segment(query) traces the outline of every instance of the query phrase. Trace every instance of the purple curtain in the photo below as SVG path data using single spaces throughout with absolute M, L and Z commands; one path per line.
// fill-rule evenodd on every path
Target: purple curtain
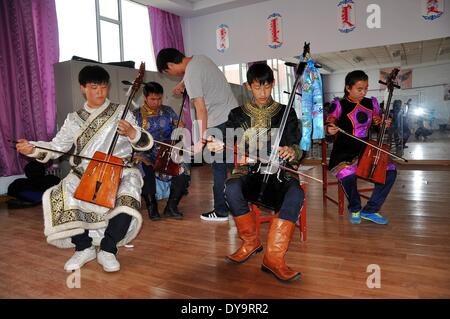
M 175 48 L 184 54 L 184 44 L 180 17 L 176 15 L 151 6 L 148 7 L 153 47 L 155 58 L 162 48 Z M 188 98 L 185 104 L 184 103 L 183 111 L 185 127 L 192 133 L 192 121 L 190 113 L 190 103 Z
M 22 174 L 26 161 L 25 157 L 18 155 L 8 139 L 13 140 L 23 138 L 30 140 L 48 140 L 54 135 L 56 111 L 53 64 L 58 62 L 59 54 L 56 9 L 54 0 L 1 0 L 0 5 L 0 66 L 0 73 L 2 80 L 0 88 L 0 176 Z
M 149 6 L 148 9 L 149 11 L 150 25 L 154 52 L 156 57 L 159 51 L 164 48 L 175 48 L 184 53 L 184 45 L 182 32 L 181 21 L 180 17 L 176 15 L 159 9 L 154 7 Z

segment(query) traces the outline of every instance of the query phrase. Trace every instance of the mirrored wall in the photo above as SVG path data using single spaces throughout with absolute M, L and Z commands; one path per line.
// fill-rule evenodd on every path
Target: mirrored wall
M 400 72 L 397 78 L 401 89 L 395 89 L 390 106 L 390 114 L 395 120 L 385 139 L 386 143 L 390 145 L 391 151 L 409 160 L 433 161 L 438 160 L 450 160 L 450 38 L 440 38 L 431 40 L 333 52 L 314 54 L 314 46 L 311 42 L 311 54 L 314 61 L 321 65 L 320 72 L 322 76 L 324 109 L 336 97 L 342 97 L 345 77 L 348 72 L 359 69 L 365 71 L 369 77 L 369 90 L 367 96 L 375 96 L 382 104 L 386 99 L 385 87 L 379 84 L 378 80 L 385 80 L 393 68 L 399 68 Z M 272 93 L 274 99 L 287 105 L 294 80 L 295 68 L 286 66 L 286 62 L 298 62 L 298 57 L 287 57 L 283 59 L 271 59 L 263 61 L 273 68 L 276 84 Z M 245 83 L 248 63 L 219 66 L 230 83 L 241 84 Z M 308 153 L 308 159 L 321 159 L 321 140 L 313 141 L 312 149 Z M 296 96 L 294 107 L 300 120 L 302 112 L 301 96 Z M 243 102 L 251 98 L 250 93 L 242 87 Z
M 388 132 L 385 142 L 389 144 L 392 152 L 409 160 L 450 160 L 450 37 L 432 40 L 375 47 L 319 54 L 313 56 L 322 66 L 324 102 L 329 102 L 335 97 L 341 97 L 343 93 L 345 75 L 352 70 L 361 69 L 369 75 L 369 89 L 368 96 L 376 96 L 381 103 L 386 100 L 385 87 L 377 83 L 380 79 L 384 81 L 394 67 L 400 68 L 400 72 L 397 78 L 400 89 L 395 89 L 390 107 L 390 113 L 394 120 L 394 124 Z

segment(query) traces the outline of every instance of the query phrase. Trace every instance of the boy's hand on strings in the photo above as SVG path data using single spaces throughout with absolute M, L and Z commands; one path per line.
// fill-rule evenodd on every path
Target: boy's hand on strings
M 16 143 L 16 148 L 18 152 L 24 155 L 28 155 L 32 154 L 34 150 L 34 146 L 25 139 L 19 139 L 17 145 Z
M 204 147 L 209 143 L 207 139 L 202 138 L 196 143 L 192 146 L 192 153 L 196 154 L 202 152 Z M 209 150 L 209 147 L 208 148 Z
M 215 152 L 220 153 L 218 152 L 223 152 L 224 148 L 224 144 L 222 141 L 216 140 L 213 136 L 209 136 L 206 141 L 207 143 L 207 147 L 210 152 Z
M 136 130 L 130 123 L 125 120 L 121 120 L 118 122 L 118 126 L 117 131 L 119 134 L 120 135 L 129 137 L 132 140 L 136 138 Z
M 393 119 L 391 117 L 387 117 L 389 118 L 386 120 L 386 128 L 390 128 L 392 124 Z M 384 120 L 384 115 L 383 113 L 381 121 L 383 122 Z
M 295 151 L 291 147 L 285 146 L 281 147 L 281 145 L 278 149 L 279 157 L 284 160 L 291 161 L 295 159 Z
M 204 145 L 206 144 L 201 141 L 200 141 L 196 143 L 192 146 L 192 153 L 196 154 L 202 152 L 203 150 Z

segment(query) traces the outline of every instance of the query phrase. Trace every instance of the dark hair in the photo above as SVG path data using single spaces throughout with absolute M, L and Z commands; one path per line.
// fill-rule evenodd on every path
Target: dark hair
M 163 88 L 159 83 L 155 82 L 146 82 L 143 88 L 143 93 L 146 98 L 149 94 L 163 94 Z
M 107 71 L 103 68 L 99 66 L 95 65 L 91 65 L 89 66 L 85 66 L 79 73 L 78 79 L 80 84 L 81 85 L 85 87 L 87 83 L 102 84 L 108 84 L 109 82 L 110 77 Z
M 185 55 L 178 50 L 174 48 L 166 48 L 161 50 L 160 50 L 157 56 L 156 62 L 158 71 L 159 72 L 161 73 L 168 69 L 168 63 L 173 63 L 177 64 L 181 63 Z
M 345 78 L 345 83 L 344 92 L 346 97 L 348 94 L 348 92 L 346 88 L 348 86 L 351 88 L 356 82 L 361 81 L 368 81 L 368 77 L 366 73 L 364 71 L 360 70 L 356 70 L 347 74 Z
M 253 82 L 256 82 L 262 85 L 266 83 L 271 84 L 274 82 L 274 75 L 272 69 L 266 64 L 261 63 L 257 63 L 250 66 L 247 72 L 247 82 L 250 86 Z

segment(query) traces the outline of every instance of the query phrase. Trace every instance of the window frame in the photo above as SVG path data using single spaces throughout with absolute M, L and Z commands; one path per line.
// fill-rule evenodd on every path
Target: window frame
M 95 0 L 96 17 L 97 37 L 98 59 L 99 62 L 103 62 L 102 55 L 102 49 L 101 26 L 101 21 L 112 23 L 118 25 L 119 29 L 119 37 L 120 57 L 120 61 L 124 61 L 123 29 L 122 22 L 123 22 L 122 15 L 122 0 L 114 0 L 117 2 L 118 14 L 118 20 L 102 16 L 100 13 L 100 5 L 99 0 Z

